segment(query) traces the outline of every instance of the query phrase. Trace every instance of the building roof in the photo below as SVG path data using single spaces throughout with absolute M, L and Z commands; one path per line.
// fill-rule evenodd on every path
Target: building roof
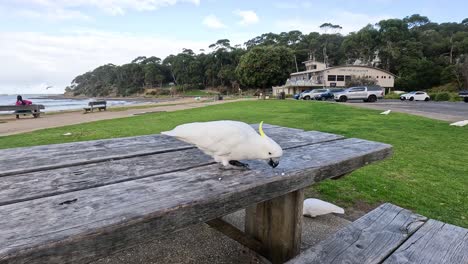
M 383 69 L 378 68 L 370 66 L 354 65 L 346 65 L 342 66 L 337 66 L 331 67 L 321 70 L 309 70 L 298 72 L 292 73 L 289 75 L 298 75 L 308 73 L 317 72 L 321 72 L 332 69 L 343 68 L 357 68 L 355 67 L 362 68 L 367 68 L 381 71 L 389 74 L 395 77 L 396 77 L 396 75 L 390 72 Z

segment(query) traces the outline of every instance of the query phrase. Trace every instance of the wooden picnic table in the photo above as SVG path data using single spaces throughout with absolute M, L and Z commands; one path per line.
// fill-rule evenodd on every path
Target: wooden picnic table
M 285 149 L 279 167 L 273 169 L 261 161 L 249 161 L 250 170 L 221 170 L 213 160 L 191 145 L 160 134 L 132 137 L 0 150 L 0 263 L 86 263 L 125 248 L 166 235 L 194 224 L 207 223 L 266 257 L 274 263 L 281 263 L 299 254 L 304 188 L 325 179 L 340 177 L 372 162 L 381 160 L 391 155 L 392 147 L 386 144 L 314 131 L 307 131 L 264 124 L 264 132 L 278 142 Z M 223 216 L 246 207 L 245 235 L 219 218 Z

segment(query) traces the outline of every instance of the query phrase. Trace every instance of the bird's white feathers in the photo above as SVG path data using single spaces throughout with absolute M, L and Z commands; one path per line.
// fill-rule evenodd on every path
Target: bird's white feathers
M 457 126 L 462 127 L 468 125 L 468 120 L 465 120 L 456 122 L 450 124 L 450 126 Z
M 380 113 L 380 114 L 385 115 L 386 115 L 390 114 L 391 110 L 387 110 L 385 111 Z
M 315 217 L 319 215 L 321 215 L 333 213 L 344 214 L 344 209 L 335 205 L 318 199 L 310 198 L 305 200 L 304 199 L 303 211 L 303 215 L 306 216 Z
M 216 162 L 219 162 L 226 166 L 230 160 L 244 160 L 259 159 L 278 158 L 282 156 L 282 150 L 279 145 L 267 136 L 262 137 L 249 125 L 242 122 L 225 120 L 223 121 L 201 122 L 191 123 L 180 125 L 170 131 L 162 132 L 162 134 L 175 137 L 185 142 L 195 145 L 206 154 L 212 156 Z

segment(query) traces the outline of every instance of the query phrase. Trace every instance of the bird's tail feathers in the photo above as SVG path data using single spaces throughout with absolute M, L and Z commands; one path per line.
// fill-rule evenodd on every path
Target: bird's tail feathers
M 161 132 L 161 134 L 169 136 L 175 136 L 175 134 L 173 130 L 169 131 L 165 131 Z

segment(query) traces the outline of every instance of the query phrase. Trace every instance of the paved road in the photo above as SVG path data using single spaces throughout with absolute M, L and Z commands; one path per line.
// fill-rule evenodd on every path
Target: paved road
M 412 101 L 414 102 L 395 100 L 379 100 L 378 102 L 372 103 L 364 103 L 361 101 L 351 101 L 345 104 L 349 105 L 382 110 L 389 110 L 417 115 L 440 120 L 453 122 L 455 121 L 468 120 L 468 103 L 460 102 L 434 102 Z

